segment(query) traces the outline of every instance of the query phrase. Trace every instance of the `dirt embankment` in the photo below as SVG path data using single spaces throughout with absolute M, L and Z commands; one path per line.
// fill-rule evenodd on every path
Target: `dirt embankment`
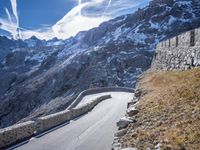
M 123 147 L 133 147 L 139 150 L 153 149 L 176 150 L 200 150 L 200 69 L 192 69 L 194 70 L 182 71 L 156 72 L 150 70 L 143 75 L 140 79 L 138 85 L 138 91 L 142 93 L 139 99 L 139 103 L 136 107 L 140 112 L 133 118 L 138 121 L 129 125 L 127 130 L 128 132 L 123 136 L 119 140 Z

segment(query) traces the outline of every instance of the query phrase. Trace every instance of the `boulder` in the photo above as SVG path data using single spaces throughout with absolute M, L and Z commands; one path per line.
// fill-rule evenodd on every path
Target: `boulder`
M 135 97 L 137 98 L 141 96 L 142 95 L 142 91 L 138 89 L 135 91 Z
M 119 128 L 120 129 L 126 128 L 130 123 L 133 123 L 133 120 L 131 118 L 127 117 L 124 117 L 120 119 L 117 123 L 117 125 Z
M 121 150 L 121 145 L 118 141 L 117 143 L 113 143 L 112 146 L 111 150 Z
M 116 137 L 120 137 L 126 134 L 127 133 L 127 129 L 121 129 L 123 130 L 119 130 L 115 135 Z
M 129 108 L 137 103 L 136 99 L 135 101 L 128 102 L 127 107 L 128 108 Z
M 129 107 L 131 108 L 128 108 L 127 112 L 128 116 L 133 116 L 137 114 L 138 113 L 140 112 L 134 107 Z

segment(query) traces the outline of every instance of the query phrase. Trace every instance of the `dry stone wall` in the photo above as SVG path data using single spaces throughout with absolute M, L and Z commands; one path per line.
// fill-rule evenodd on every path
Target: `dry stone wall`
M 32 136 L 35 132 L 36 130 L 36 126 L 34 121 L 29 121 L 27 122 L 26 122 L 19 124 L 14 125 L 10 127 L 6 128 L 0 130 L 0 148 L 3 148 L 1 147 L 6 146 L 16 142 Z
M 154 69 L 169 70 L 185 70 L 193 68 L 200 66 L 200 28 L 194 30 L 192 30 L 175 37 L 162 42 L 157 45 L 156 50 L 152 64 L 152 68 Z

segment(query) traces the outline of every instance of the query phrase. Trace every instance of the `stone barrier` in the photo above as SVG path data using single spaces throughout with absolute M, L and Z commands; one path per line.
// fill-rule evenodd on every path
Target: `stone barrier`
M 196 31 L 195 34 L 196 39 L 195 40 L 195 46 L 200 46 L 200 28 L 195 30 Z
M 4 147 L 9 145 L 23 140 L 32 136 L 36 133 L 40 133 L 50 129 L 59 125 L 66 122 L 76 118 L 86 113 L 91 110 L 99 103 L 104 100 L 111 98 L 111 94 L 107 95 L 101 96 L 86 104 L 75 108 L 70 109 L 72 110 L 67 110 L 67 109 L 63 111 L 36 119 L 36 121 L 30 121 L 14 125 L 7 128 L 1 129 L 0 130 L 0 148 Z
M 70 110 L 65 110 L 57 113 L 42 117 L 38 118 L 37 122 L 39 127 L 37 132 L 39 132 L 39 133 L 47 130 L 57 126 L 61 124 L 76 118 L 86 113 L 92 109 L 99 103 L 104 100 L 111 98 L 111 95 L 105 95 L 103 96 L 102 96 L 93 100 L 93 101 L 84 105 L 74 108 L 73 108 Z
M 94 100 L 90 102 L 80 106 L 76 106 L 81 100 L 84 96 L 98 93 L 107 92 L 118 92 L 116 91 L 125 92 L 134 92 L 134 89 L 128 88 L 118 88 L 112 87 L 110 88 L 100 88 L 90 89 L 82 92 L 76 99 L 74 104 L 71 108 L 57 113 L 42 117 L 40 117 L 34 121 L 30 121 L 18 124 L 2 129 L 0 129 L 0 149 L 8 146 L 15 143 L 27 139 L 25 138 L 29 138 L 32 136 L 43 132 L 57 126 L 61 124 L 76 118 L 88 112 L 94 108 L 97 104 L 104 100 L 111 98 L 111 94 L 104 95 L 94 99 Z
M 184 33 L 180 35 L 167 40 L 162 42 L 157 45 L 154 57 L 152 63 L 152 67 L 150 68 L 161 70 L 185 70 L 193 68 L 198 67 L 200 66 L 200 28 L 193 30 Z
M 120 87 L 104 87 L 100 88 L 94 88 L 87 90 L 84 91 L 79 94 L 78 96 L 68 108 L 69 109 L 71 109 L 75 107 L 79 104 L 83 97 L 85 97 L 85 96 L 99 93 L 108 92 L 134 92 L 134 89 L 130 88 Z
M 45 131 L 51 128 L 63 123 L 68 121 L 72 119 L 72 115 L 71 111 L 67 110 L 65 110 L 57 113 L 42 117 L 38 118 L 37 122 L 38 124 L 38 128 L 37 132 L 40 132 Z
M 36 130 L 36 126 L 34 121 L 30 121 L 26 122 L 18 124 L 2 129 L 0 129 L 0 148 L 4 147 L 17 142 L 23 140 L 32 136 L 33 136 Z
M 106 95 L 99 97 L 92 101 L 84 105 L 76 107 L 71 109 L 73 119 L 74 118 L 78 117 L 88 112 L 93 109 L 96 105 L 104 100 L 111 98 L 111 95 L 109 94 L 107 95 Z

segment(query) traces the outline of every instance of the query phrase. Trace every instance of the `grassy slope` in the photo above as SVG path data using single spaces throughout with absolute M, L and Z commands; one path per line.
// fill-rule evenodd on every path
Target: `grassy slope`
M 139 105 L 136 107 L 141 111 L 136 117 L 137 121 L 138 120 L 137 124 L 131 125 L 129 127 L 129 133 L 122 138 L 123 147 L 128 146 L 136 147 L 140 150 L 148 148 L 154 148 L 155 144 L 162 143 L 161 149 L 173 149 L 182 150 L 186 149 L 191 150 L 200 150 L 200 69 L 195 69 L 182 72 L 178 71 L 168 72 L 153 72 L 149 71 L 142 76 L 139 82 L 139 89 L 146 93 L 145 95 L 141 97 Z

